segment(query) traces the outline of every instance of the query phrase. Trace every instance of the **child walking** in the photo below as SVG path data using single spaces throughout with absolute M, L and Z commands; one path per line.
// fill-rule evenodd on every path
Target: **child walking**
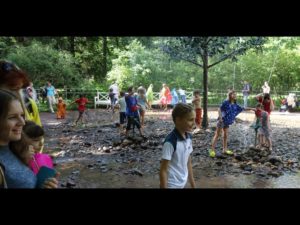
M 172 116 L 175 127 L 171 133 L 165 139 L 162 152 L 160 172 L 160 188 L 184 188 L 188 180 L 189 180 L 191 187 L 195 189 L 195 184 L 192 167 L 191 155 L 190 155 L 193 150 L 192 143 L 192 138 L 190 133 L 193 129 L 195 118 L 195 112 L 192 106 L 182 103 L 178 103 L 175 107 L 172 112 Z
M 65 119 L 66 113 L 66 105 L 63 100 L 62 97 L 60 97 L 58 98 L 57 109 L 57 119 Z

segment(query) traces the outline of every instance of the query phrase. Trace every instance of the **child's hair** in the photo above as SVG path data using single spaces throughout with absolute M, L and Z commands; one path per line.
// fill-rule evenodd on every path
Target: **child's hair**
M 266 100 L 270 100 L 270 94 L 266 93 L 265 92 L 263 99 Z
M 133 87 L 132 86 L 128 88 L 128 92 L 133 92 Z
M 198 94 L 199 96 L 200 94 L 200 90 L 194 90 L 193 94 L 194 96 Z
M 44 131 L 42 127 L 31 121 L 26 121 L 25 126 L 23 128 L 23 132 L 30 138 L 35 138 L 39 137 L 44 136 Z
M 230 96 L 233 94 L 235 94 L 235 91 L 233 90 L 231 90 L 228 92 L 227 99 L 230 100 Z M 234 100 L 234 103 L 236 103 L 236 100 Z
M 183 103 L 177 103 L 175 107 L 172 112 L 172 117 L 174 124 L 175 122 L 177 117 L 181 118 L 185 116 L 187 116 L 185 115 L 194 111 L 194 108 L 190 105 Z
M 125 92 L 123 91 L 121 91 L 120 94 L 121 97 L 125 96 Z
M 79 98 L 83 98 L 84 96 L 85 95 L 81 94 L 80 93 Z
M 111 88 L 110 87 L 109 92 L 113 92 L 113 89 Z

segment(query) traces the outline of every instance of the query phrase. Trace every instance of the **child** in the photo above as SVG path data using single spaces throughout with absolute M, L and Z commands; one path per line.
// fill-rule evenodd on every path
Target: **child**
M 263 105 L 260 103 L 259 102 L 256 106 L 255 113 L 256 117 L 259 121 L 260 127 L 259 125 L 258 131 L 258 135 L 259 145 L 255 147 L 258 148 L 259 148 L 263 147 L 264 143 L 264 139 L 266 140 L 269 150 L 272 151 L 272 142 L 270 136 L 271 131 L 270 124 L 269 116 L 268 112 L 264 111 L 263 109 Z
M 31 121 L 26 121 L 24 128 L 23 126 L 23 131 L 25 135 L 25 139 L 21 142 L 17 142 L 12 144 L 12 151 L 18 153 L 19 153 L 21 161 L 28 165 L 34 173 L 35 174 L 37 174 L 41 166 L 46 166 L 50 168 L 53 168 L 53 163 L 51 158 L 49 155 L 41 153 L 42 149 L 44 145 L 44 131 L 42 127 Z M 26 142 L 23 141 L 26 140 Z
M 196 115 L 195 124 L 196 122 L 196 130 L 200 130 L 201 126 L 202 119 L 201 116 L 202 113 L 201 104 L 200 91 L 199 90 L 195 90 L 193 94 L 194 94 L 194 97 L 192 101 L 193 104 L 195 109 Z
M 123 124 L 125 123 L 126 119 L 126 105 L 125 96 L 125 92 L 121 91 L 120 93 L 120 97 L 122 98 L 119 99 L 120 111 L 120 133 L 124 132 L 123 131 Z
M 211 149 L 210 148 L 209 153 L 210 157 L 215 157 L 215 146 L 222 130 L 223 128 L 223 154 L 233 155 L 232 154 L 234 153 L 232 151 L 227 149 L 227 143 L 228 129 L 231 124 L 233 124 L 234 120 L 235 120 L 236 116 L 244 110 L 246 110 L 244 107 L 239 106 L 236 102 L 236 94 L 233 90 L 228 93 L 228 99 L 224 101 L 218 110 L 219 115 L 217 123 L 217 128 L 214 137 L 213 137 Z M 248 107 L 247 110 L 250 110 Z
M 57 111 L 57 119 L 64 119 L 66 114 L 66 105 L 63 101 L 62 97 L 60 97 L 58 98 Z
M 134 93 L 133 87 L 129 87 L 128 91 L 128 95 L 125 97 L 126 105 L 126 115 L 128 120 L 127 122 L 126 133 L 126 137 L 128 137 L 129 130 L 131 129 L 131 125 L 135 126 L 136 125 L 139 130 L 140 135 L 144 138 L 143 132 L 142 132 L 140 123 L 138 109 L 136 96 L 135 98 Z
M 146 109 L 146 106 L 150 107 L 148 103 L 145 95 L 146 93 L 145 89 L 142 87 L 141 87 L 139 88 L 138 89 L 137 103 L 139 107 L 139 112 L 141 120 L 141 126 L 143 129 L 144 125 L 144 121 Z
M 83 115 L 86 109 L 86 104 L 88 103 L 88 99 L 83 96 L 85 95 L 81 94 L 80 95 L 78 99 L 77 99 L 73 102 L 70 104 L 76 103 L 78 104 L 78 108 L 79 114 L 78 118 L 75 123 L 77 125 L 78 122 L 81 118 L 81 123 L 83 123 Z
M 184 188 L 188 180 L 189 180 L 191 187 L 195 189 L 195 183 L 193 175 L 192 164 L 190 155 L 193 150 L 192 143 L 191 134 L 187 133 L 192 131 L 194 125 L 195 117 L 195 113 L 193 107 L 189 105 L 182 103 L 178 103 L 175 107 L 172 112 L 172 116 L 175 126 L 174 130 L 167 136 L 164 142 L 162 156 L 161 160 L 160 175 L 160 188 Z

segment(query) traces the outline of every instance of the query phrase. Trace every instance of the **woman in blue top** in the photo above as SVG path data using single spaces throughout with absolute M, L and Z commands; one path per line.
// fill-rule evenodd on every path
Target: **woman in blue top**
M 215 146 L 220 135 L 223 128 L 224 133 L 223 136 L 223 153 L 225 154 L 232 155 L 233 153 L 232 151 L 227 149 L 227 145 L 228 129 L 230 125 L 234 123 L 236 116 L 244 110 L 250 110 L 250 108 L 246 108 L 239 106 L 236 102 L 236 94 L 233 90 L 228 93 L 228 99 L 223 102 L 218 111 L 219 115 L 217 123 L 217 128 L 214 136 L 212 141 L 212 145 L 210 150 L 209 153 L 210 157 L 215 157 Z

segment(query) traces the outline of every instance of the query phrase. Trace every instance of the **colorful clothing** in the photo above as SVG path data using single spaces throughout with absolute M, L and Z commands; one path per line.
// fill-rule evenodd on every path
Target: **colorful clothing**
M 220 108 L 221 109 L 222 117 L 223 122 L 224 126 L 228 126 L 232 124 L 233 124 L 234 120 L 235 120 L 236 116 L 244 110 L 244 108 L 235 103 L 230 103 L 230 101 L 229 100 L 225 100 L 222 104 Z
M 59 103 L 57 105 L 57 119 L 64 119 L 66 115 L 66 104 L 62 101 L 59 100 Z
M 85 107 L 88 102 L 88 99 L 84 97 L 80 98 L 74 101 L 78 104 L 78 111 L 80 112 L 84 112 L 86 108 L 87 107 Z

